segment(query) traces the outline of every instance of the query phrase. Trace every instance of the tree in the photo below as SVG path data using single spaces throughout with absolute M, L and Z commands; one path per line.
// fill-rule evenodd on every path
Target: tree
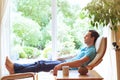
M 17 0 L 17 7 L 18 11 L 22 12 L 22 15 L 26 17 L 30 18 L 38 23 L 41 27 L 45 27 L 49 22 L 51 19 L 51 0 Z
M 17 38 L 18 37 L 20 39 L 18 43 L 24 46 L 26 45 L 27 46 L 38 46 L 41 34 L 40 30 L 40 26 L 35 22 L 30 19 L 20 16 L 16 16 L 16 18 L 13 23 L 13 32 Z

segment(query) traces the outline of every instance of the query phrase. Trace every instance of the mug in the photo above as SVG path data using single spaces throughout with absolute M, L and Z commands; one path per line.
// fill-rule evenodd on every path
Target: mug
M 64 76 L 69 76 L 69 66 L 62 66 L 63 77 Z

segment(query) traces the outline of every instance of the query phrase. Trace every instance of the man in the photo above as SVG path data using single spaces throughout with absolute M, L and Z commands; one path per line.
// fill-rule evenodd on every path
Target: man
M 6 67 L 10 74 L 17 73 L 32 72 L 48 71 L 51 71 L 49 70 L 53 69 L 53 74 L 56 75 L 57 75 L 57 70 L 63 69 L 62 68 L 62 66 L 68 66 L 72 69 L 75 69 L 81 66 L 81 65 L 85 65 L 85 66 L 89 64 L 94 58 L 96 55 L 96 50 L 94 45 L 96 41 L 99 36 L 99 34 L 94 30 L 89 30 L 85 36 L 84 37 L 84 41 L 87 46 L 85 48 L 81 49 L 81 51 L 75 56 L 74 57 L 60 58 L 58 60 L 54 61 L 41 60 L 31 64 L 24 64 L 12 63 L 8 58 L 7 56 L 6 60 L 6 64 L 5 62 Z

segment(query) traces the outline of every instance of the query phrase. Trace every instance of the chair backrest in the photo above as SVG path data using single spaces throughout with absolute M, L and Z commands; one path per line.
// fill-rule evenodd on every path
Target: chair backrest
M 90 62 L 87 67 L 89 70 L 93 69 L 93 68 L 99 64 L 100 64 L 103 59 L 103 57 L 106 51 L 107 45 L 107 38 L 105 37 L 99 37 L 97 40 L 95 45 L 97 53 L 94 59 L 92 59 L 94 60 Z

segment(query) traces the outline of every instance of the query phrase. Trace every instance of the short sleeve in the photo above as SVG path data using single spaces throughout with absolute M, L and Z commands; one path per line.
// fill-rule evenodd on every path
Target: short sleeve
M 90 61 L 93 60 L 96 55 L 96 51 L 95 47 L 93 47 L 89 48 L 86 52 L 86 56 L 90 58 Z

